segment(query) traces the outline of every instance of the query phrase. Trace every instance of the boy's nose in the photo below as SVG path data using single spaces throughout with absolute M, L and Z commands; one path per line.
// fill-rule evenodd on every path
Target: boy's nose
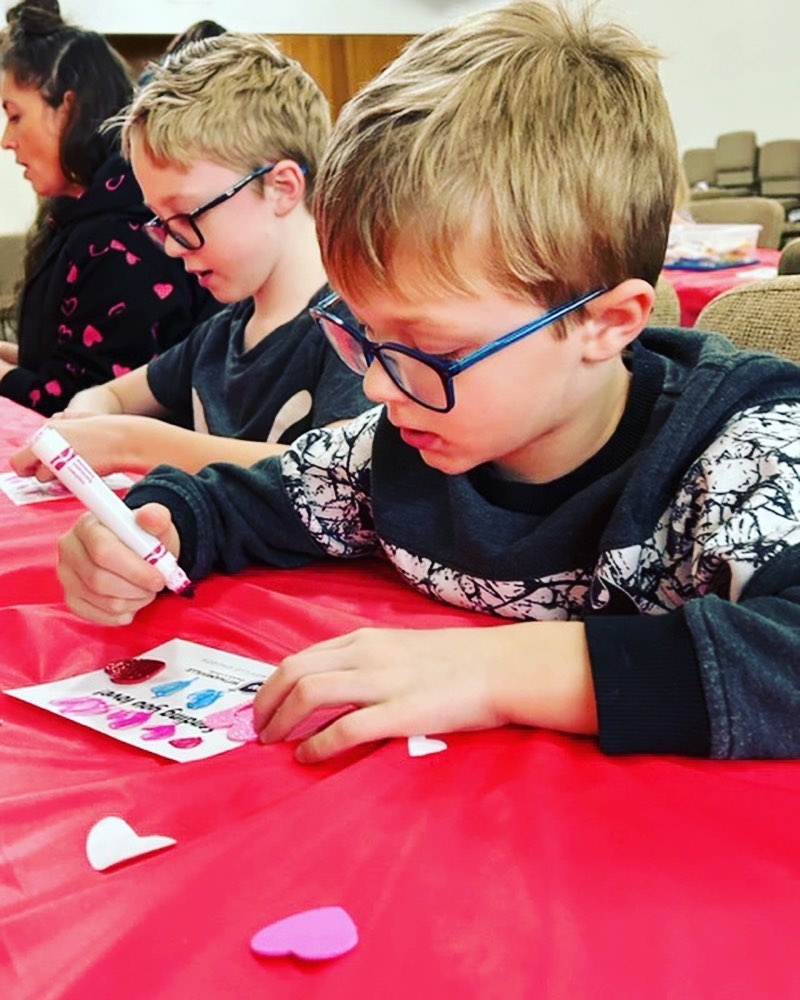
M 377 403 L 386 403 L 407 398 L 388 375 L 380 361 L 376 358 L 370 365 L 363 379 L 363 390 L 367 398 Z

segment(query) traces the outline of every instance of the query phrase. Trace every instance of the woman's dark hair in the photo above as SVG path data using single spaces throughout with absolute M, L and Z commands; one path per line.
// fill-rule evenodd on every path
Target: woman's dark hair
M 102 35 L 65 24 L 61 17 L 57 0 L 24 0 L 9 9 L 6 16 L 8 24 L 0 45 L 0 68 L 12 74 L 18 84 L 36 88 L 47 103 L 55 109 L 61 105 L 68 91 L 75 94 L 61 140 L 61 167 L 68 180 L 86 187 L 118 142 L 118 132 L 102 132 L 100 127 L 106 119 L 118 113 L 131 101 L 133 90 L 130 74 L 124 61 L 111 47 Z
M 17 84 L 35 88 L 51 107 L 60 107 L 68 91 L 74 94 L 69 115 L 61 137 L 60 156 L 61 168 L 67 180 L 84 187 L 90 184 L 96 172 L 119 145 L 119 129 L 102 130 L 103 121 L 118 114 L 132 100 L 133 86 L 128 66 L 102 35 L 63 22 L 57 0 L 22 0 L 7 11 L 8 26 L 0 35 L 0 69 L 12 74 Z M 43 256 L 52 236 L 48 222 L 54 198 L 40 201 L 35 222 L 27 234 L 23 279 L 16 289 L 15 304 L 3 310 L 0 321 L 17 327 L 25 282 Z

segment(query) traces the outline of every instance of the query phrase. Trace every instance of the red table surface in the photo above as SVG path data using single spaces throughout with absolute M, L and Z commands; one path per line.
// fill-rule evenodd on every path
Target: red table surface
M 544 998 L 548 1000 L 796 997 L 800 992 L 795 934 L 800 920 L 800 768 L 793 762 L 714 762 L 652 757 L 605 758 L 589 740 L 518 728 L 448 736 L 446 752 L 412 760 L 400 738 L 309 768 L 293 762 L 290 747 L 249 745 L 206 761 L 178 764 L 158 758 L 2 694 L 0 701 L 0 996 L 14 1000 L 299 998 Z M 80 512 L 73 500 L 17 508 L 0 495 L 0 681 L 4 689 L 69 676 L 177 636 L 267 660 L 366 623 L 420 627 L 494 624 L 489 618 L 445 608 L 411 591 L 377 560 L 286 571 L 255 570 L 202 582 L 193 602 L 167 594 L 124 629 L 99 628 L 73 617 L 62 604 L 53 566 L 55 541 Z M 315 964 L 291 958 L 259 959 L 248 950 L 251 935 L 267 923 L 306 908 L 328 904 L 344 906 L 359 927 L 360 943 L 345 957 Z M 89 867 L 83 848 L 89 827 L 105 815 L 122 815 L 139 833 L 173 836 L 176 846 L 100 874 Z M 0 401 L 0 443 L 6 455 L 39 419 Z
M 718 295 L 739 285 L 775 275 L 780 255 L 778 250 L 767 248 L 758 248 L 756 252 L 757 263 L 751 265 L 713 270 L 704 270 L 664 269 L 662 274 L 674 287 L 679 299 L 681 310 L 680 322 L 683 327 L 692 327 L 704 306 Z

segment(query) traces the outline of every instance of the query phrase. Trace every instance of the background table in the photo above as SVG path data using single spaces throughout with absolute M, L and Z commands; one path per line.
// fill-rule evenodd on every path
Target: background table
M 800 997 L 796 941 L 800 914 L 800 768 L 793 762 L 715 762 L 651 757 L 605 758 L 589 740 L 518 728 L 447 736 L 447 751 L 412 760 L 402 739 L 359 750 L 326 766 L 305 767 L 293 762 L 290 746 L 247 746 L 193 765 L 166 761 L 0 694 L 0 994 L 6 1000 L 172 1000 L 256 997 L 337 1000 L 431 998 L 581 1000 Z M 146 649 L 175 636 L 271 661 L 316 640 L 371 623 L 423 628 L 459 624 L 492 627 L 494 620 L 440 606 L 408 589 L 379 561 L 366 561 L 289 571 L 255 570 L 202 582 L 193 602 L 166 595 L 125 628 L 100 628 L 74 618 L 63 606 L 53 568 L 55 541 L 80 512 L 74 500 L 17 508 L 0 495 L 0 688 L 61 678 Z M 341 959 L 315 965 L 288 958 L 258 959 L 249 952 L 249 938 L 259 927 L 293 912 L 326 903 L 344 906 L 359 926 L 360 944 Z M 104 815 L 121 815 L 139 832 L 172 835 L 178 845 L 104 873 L 91 870 L 84 855 L 86 833 Z M 0 401 L 0 455 L 7 454 L 38 422 L 38 417 Z
M 743 283 L 773 277 L 777 274 L 777 268 L 780 251 L 767 248 L 759 248 L 756 253 L 757 262 L 750 265 L 712 270 L 663 269 L 662 274 L 673 286 L 678 295 L 681 308 L 681 327 L 692 327 L 703 307 L 716 296 Z

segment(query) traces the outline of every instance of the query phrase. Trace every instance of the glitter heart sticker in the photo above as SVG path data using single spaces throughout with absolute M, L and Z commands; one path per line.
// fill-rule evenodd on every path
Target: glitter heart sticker
M 358 944 L 358 930 L 350 915 L 340 906 L 323 906 L 300 912 L 277 921 L 259 930 L 251 939 L 251 948 L 256 954 L 267 957 L 274 957 L 292 955 L 308 961 L 326 960 L 344 955 Z
M 128 658 L 110 662 L 104 667 L 104 671 L 115 684 L 135 684 L 151 678 L 165 668 L 166 664 L 163 660 L 144 658 Z

